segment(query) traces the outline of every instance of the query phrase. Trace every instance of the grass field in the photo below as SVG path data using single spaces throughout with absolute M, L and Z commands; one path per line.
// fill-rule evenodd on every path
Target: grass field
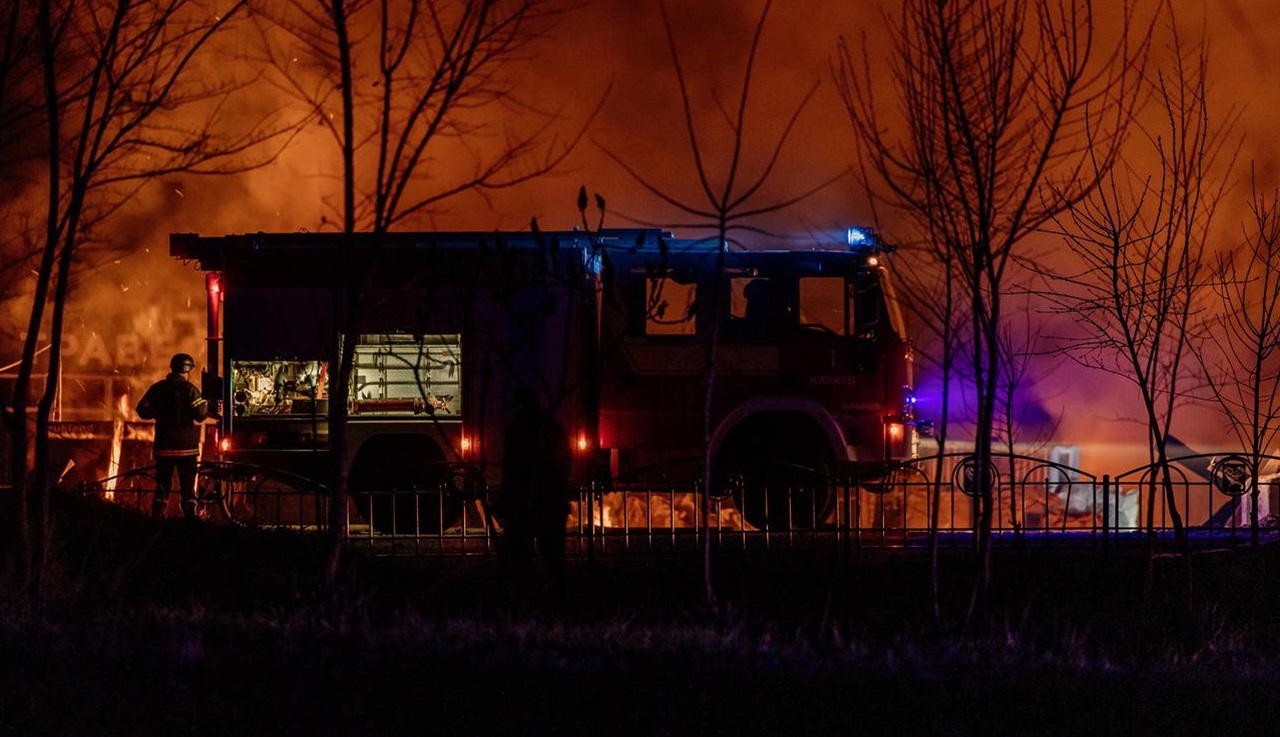
M 963 627 L 973 563 L 963 551 L 943 558 L 942 620 L 931 616 L 927 557 L 865 552 L 848 562 L 823 554 L 723 554 L 714 559 L 717 605 L 704 604 L 700 558 L 681 556 L 573 560 L 566 594 L 554 601 L 513 599 L 494 559 L 354 559 L 336 594 L 321 594 L 314 583 L 320 549 L 310 538 L 175 522 L 159 525 L 120 510 L 78 503 L 59 505 L 58 549 L 42 613 L 25 611 L 10 594 L 0 619 L 0 732 L 8 734 L 603 734 L 1273 734 L 1280 721 L 1279 551 L 1268 548 L 1158 558 L 1149 576 L 1140 551 L 1000 551 L 991 620 L 987 627 Z

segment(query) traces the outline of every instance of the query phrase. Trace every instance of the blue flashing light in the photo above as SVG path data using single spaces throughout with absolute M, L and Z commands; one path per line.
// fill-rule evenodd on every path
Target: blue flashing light
M 871 247 L 877 244 L 875 233 L 872 228 L 862 227 L 848 227 L 846 234 L 846 240 L 847 244 L 850 248 Z

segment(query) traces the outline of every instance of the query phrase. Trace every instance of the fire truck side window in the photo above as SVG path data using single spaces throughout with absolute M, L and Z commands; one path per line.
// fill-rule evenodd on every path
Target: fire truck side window
M 845 280 L 843 277 L 802 277 L 799 281 L 799 320 L 801 327 L 810 327 L 841 336 L 848 335 L 846 311 L 847 304 Z
M 856 285 L 851 282 L 850 289 L 851 304 L 855 307 L 854 334 L 857 338 L 867 340 L 875 340 L 878 333 L 883 295 L 878 281 L 872 272 L 858 277 Z
M 645 327 L 645 334 L 652 336 L 691 336 L 696 334 L 696 307 L 697 287 L 696 283 L 681 283 L 668 276 L 646 278 Z

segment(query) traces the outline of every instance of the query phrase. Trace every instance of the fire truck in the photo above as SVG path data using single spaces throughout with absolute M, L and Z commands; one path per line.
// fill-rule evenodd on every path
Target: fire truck
M 207 289 L 208 354 L 202 388 L 218 412 L 216 446 L 221 458 L 321 480 L 332 471 L 327 417 L 339 346 L 353 340 L 355 358 L 349 393 L 345 463 L 356 501 L 386 490 L 410 491 L 434 500 L 430 518 L 447 527 L 470 493 L 501 484 L 503 431 L 516 390 L 532 388 L 568 431 L 577 482 L 618 490 L 660 484 L 699 492 L 710 477 L 709 493 L 730 496 L 750 525 L 821 525 L 834 504 L 829 479 L 914 455 L 912 355 L 886 263 L 889 252 L 869 229 L 852 229 L 803 250 L 732 250 L 655 229 L 549 232 L 414 232 L 380 234 L 256 233 L 209 237 L 186 233 L 170 235 L 170 254 L 203 270 Z M 368 504 L 363 514 L 376 529 L 404 525 Z M 353 308 L 357 333 L 342 334 Z

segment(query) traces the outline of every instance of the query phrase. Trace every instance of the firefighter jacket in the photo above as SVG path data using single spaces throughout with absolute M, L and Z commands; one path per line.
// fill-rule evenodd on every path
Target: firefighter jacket
M 207 417 L 208 407 L 199 390 L 182 375 L 171 373 L 163 380 L 157 382 L 148 389 L 136 407 L 136 411 L 140 418 L 155 420 L 154 456 L 159 457 L 197 456 L 200 433 L 200 423 Z

